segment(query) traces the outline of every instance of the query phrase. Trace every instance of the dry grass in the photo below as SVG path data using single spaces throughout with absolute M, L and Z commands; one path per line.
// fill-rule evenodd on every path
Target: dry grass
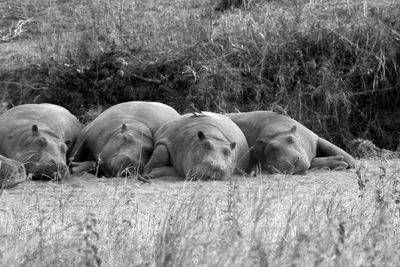
M 218 13 L 213 11 L 214 1 L 155 0 L 151 1 L 99 0 L 75 1 L 48 0 L 8 0 L 0 2 L 0 40 L 6 40 L 0 43 L 0 81 L 1 101 L 13 104 L 48 101 L 65 106 L 82 118 L 91 116 L 87 111 L 129 100 L 158 100 L 171 105 L 181 111 L 188 111 L 191 103 L 200 109 L 218 111 L 266 109 L 279 105 L 295 118 L 322 136 L 341 145 L 355 137 L 372 140 L 380 146 L 393 149 L 397 141 L 399 104 L 400 21 L 398 1 L 256 1 L 243 1 L 244 8 Z M 399 179 L 398 160 L 378 162 L 367 161 L 357 171 L 335 172 L 324 171 L 312 172 L 305 176 L 271 176 L 248 179 L 238 178 L 230 182 L 172 182 L 158 181 L 150 185 L 122 179 L 95 179 L 90 176 L 76 177 L 61 184 L 29 182 L 0 193 L 0 266 L 65 266 L 75 265 L 98 266 L 184 266 L 191 265 L 218 266 L 282 265 L 365 266 L 375 265 L 396 266 L 399 261 Z M 18 20 L 27 21 L 31 21 L 18 28 Z
M 74 178 L 61 184 L 34 182 L 22 184 L 15 188 L 4 191 L 0 198 L 0 234 L 2 241 L 0 248 L 0 264 L 4 266 L 68 266 L 72 265 L 103 266 L 268 266 L 308 266 L 312 265 L 331 266 L 396 266 L 399 259 L 398 251 L 400 242 L 398 235 L 399 227 L 400 179 L 399 160 L 389 162 L 363 161 L 356 171 L 337 172 L 315 171 L 303 176 L 289 176 L 277 175 L 246 179 L 238 177 L 229 182 L 170 182 L 159 180 L 150 185 L 122 179 L 95 179 L 89 175 Z

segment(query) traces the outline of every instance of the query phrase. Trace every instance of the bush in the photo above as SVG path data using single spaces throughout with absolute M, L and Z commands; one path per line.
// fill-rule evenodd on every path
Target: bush
M 13 103 L 47 101 L 65 106 L 79 116 L 100 106 L 104 108 L 123 101 L 136 100 L 158 101 L 169 104 L 181 112 L 191 111 L 192 104 L 199 109 L 222 112 L 270 109 L 275 106 L 283 107 L 288 114 L 325 138 L 341 146 L 345 146 L 356 137 L 372 140 L 378 146 L 392 149 L 396 147 L 400 128 L 400 92 L 399 88 L 400 44 L 400 4 L 387 1 L 377 3 L 366 1 L 341 2 L 307 1 L 246 1 L 245 9 L 216 14 L 208 2 L 190 2 L 172 1 L 168 3 L 156 1 L 150 6 L 99 0 L 94 0 L 74 6 L 62 4 L 50 7 L 62 17 L 69 18 L 65 22 L 53 16 L 43 18 L 40 24 L 43 33 L 39 43 L 42 55 L 39 64 L 28 78 L 24 70 L 0 75 L 1 80 L 16 81 L 25 76 L 32 86 L 42 90 L 28 90 L 19 88 L 22 93 L 9 96 Z

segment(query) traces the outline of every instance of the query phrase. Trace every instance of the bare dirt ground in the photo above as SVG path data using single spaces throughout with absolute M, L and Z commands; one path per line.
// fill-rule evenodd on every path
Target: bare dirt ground
M 275 195 L 284 191 L 283 202 L 288 204 L 295 199 L 301 201 L 308 201 L 318 193 L 324 193 L 329 198 L 337 189 L 349 199 L 356 199 L 358 195 L 357 176 L 354 170 L 350 170 L 335 172 L 324 170 L 314 170 L 305 175 L 264 175 L 253 178 L 246 178 L 234 176 L 231 181 L 176 181 L 156 179 L 150 184 L 141 183 L 131 177 L 125 178 L 97 178 L 90 174 L 85 174 L 60 182 L 44 182 L 30 181 L 3 192 L 0 204 L 2 208 L 16 208 L 23 203 L 29 202 L 33 196 L 37 197 L 41 206 L 50 209 L 55 207 L 54 196 L 58 194 L 68 195 L 70 205 L 76 207 L 90 207 L 93 212 L 101 212 L 107 205 L 115 205 L 114 200 L 119 198 L 118 208 L 128 210 L 133 208 L 138 209 L 138 212 L 151 217 L 162 218 L 171 203 L 179 199 L 183 199 L 197 191 L 205 191 L 212 200 L 225 198 L 232 183 L 236 185 L 240 194 L 257 194 L 262 189 L 268 189 L 265 193 Z M 368 166 L 367 175 L 373 179 L 379 171 L 375 162 L 367 162 Z M 396 167 L 393 163 L 390 168 Z
M 262 187 L 268 188 L 269 193 L 274 194 L 283 190 L 290 193 L 286 197 L 299 199 L 312 197 L 319 192 L 324 192 L 327 196 L 338 190 L 350 199 L 358 197 L 359 190 L 357 184 L 357 178 L 356 169 L 341 171 L 313 170 L 304 175 L 265 175 L 249 178 L 234 176 L 231 181 L 185 181 L 156 179 L 150 184 L 142 183 L 131 177 L 123 178 L 98 178 L 88 173 L 78 176 L 73 176 L 69 179 L 61 182 L 50 182 L 30 181 L 3 192 L 1 196 L 1 207 L 11 207 L 26 201 L 27 195 L 37 194 L 40 198 L 41 205 L 46 206 L 54 205 L 51 197 L 55 192 L 72 194 L 71 204 L 79 207 L 89 201 L 93 203 L 105 201 L 103 197 L 122 197 L 126 205 L 137 203 L 139 210 L 150 211 L 156 215 L 163 210 L 178 197 L 183 198 L 197 190 L 208 191 L 211 198 L 222 198 L 229 190 L 230 184 L 235 183 L 241 192 L 257 192 Z M 394 173 L 400 166 L 400 160 L 380 161 L 374 160 L 360 160 L 358 168 L 362 167 L 362 171 L 365 175 L 365 179 L 373 180 L 381 174 L 383 167 L 389 173 Z

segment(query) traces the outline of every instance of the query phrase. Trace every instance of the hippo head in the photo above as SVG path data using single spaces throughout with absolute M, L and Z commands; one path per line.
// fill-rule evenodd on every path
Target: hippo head
M 297 174 L 304 174 L 309 169 L 310 165 L 308 158 L 301 144 L 296 136 L 296 127 L 295 125 L 288 131 L 275 134 L 266 138 L 266 140 L 258 139 L 254 147 L 254 152 L 259 160 L 263 168 L 272 173 Z
M 151 156 L 153 149 L 153 144 L 150 131 L 149 133 L 144 133 L 140 131 L 129 129 L 126 124 L 122 124 L 121 126 L 105 145 L 101 152 L 100 158 L 102 169 L 108 176 L 115 177 L 121 176 L 124 173 L 131 173 L 137 171 L 141 173 L 144 166 Z
M 27 173 L 31 173 L 33 179 L 40 179 L 47 180 L 54 179 L 59 180 L 69 176 L 69 172 L 66 163 L 66 152 L 71 141 L 65 141 L 61 138 L 53 133 L 46 130 L 40 130 L 38 126 L 35 123 L 31 128 L 31 132 L 25 140 L 23 145 L 25 153 L 21 160 L 24 163 Z
M 185 173 L 187 174 L 189 178 L 224 180 L 231 176 L 234 166 L 234 157 L 236 142 L 229 143 L 220 139 L 208 137 L 201 131 L 199 131 L 193 146 L 188 152 L 183 164 Z

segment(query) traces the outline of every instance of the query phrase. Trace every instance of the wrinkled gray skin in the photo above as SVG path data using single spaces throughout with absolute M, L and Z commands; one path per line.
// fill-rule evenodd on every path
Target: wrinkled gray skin
M 131 101 L 115 105 L 106 110 L 83 129 L 71 153 L 75 166 L 72 171 L 85 169 L 85 167 L 79 168 L 89 161 L 96 161 L 100 169 L 100 173 L 108 177 L 114 177 L 121 176 L 124 171 L 135 172 L 141 173 L 145 164 L 147 163 L 153 151 L 153 134 L 161 125 L 169 121 L 180 117 L 179 113 L 171 107 L 162 103 L 154 102 Z M 82 162 L 80 166 L 78 162 Z
M 298 122 L 290 118 L 271 111 L 252 111 L 254 112 L 234 113 L 227 114 L 239 127 L 243 132 L 251 149 L 249 164 L 246 171 L 250 172 L 256 164 L 260 164 L 263 170 L 267 170 L 271 173 L 303 174 L 309 169 L 318 168 L 327 168 L 331 169 L 344 168 L 354 168 L 355 164 L 354 158 L 340 148 L 320 137 Z
M 151 158 L 145 167 L 144 173 L 146 178 L 169 177 L 171 176 L 189 179 L 208 179 L 225 180 L 230 178 L 233 173 L 240 173 L 248 165 L 248 148 L 246 140 L 243 134 L 237 126 L 226 116 L 215 113 L 205 112 L 204 113 L 188 114 L 183 115 L 178 119 L 163 125 L 155 134 L 155 149 Z
M 13 108 L 7 111 L 0 116 L 0 155 L 23 163 L 28 174 L 32 174 L 32 179 L 62 179 L 69 176 L 69 172 L 66 160 L 68 151 L 81 129 L 81 125 L 75 116 L 63 107 L 51 104 L 25 104 Z

